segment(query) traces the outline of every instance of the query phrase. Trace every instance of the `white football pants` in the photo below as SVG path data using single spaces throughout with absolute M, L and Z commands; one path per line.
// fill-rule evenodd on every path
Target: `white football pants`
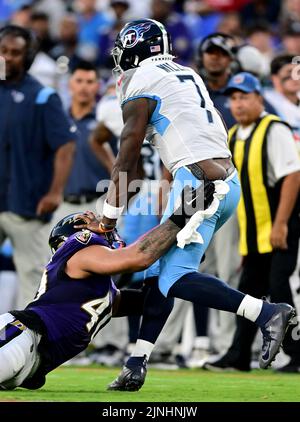
M 41 335 L 28 328 L 9 313 L 0 315 L 0 389 L 13 389 L 21 385 L 23 381 L 33 375 L 40 363 L 40 358 L 37 349 L 41 336 Z M 20 328 L 20 333 L 16 333 L 17 335 L 6 342 L 5 335 L 5 329 L 9 323 L 11 323 Z

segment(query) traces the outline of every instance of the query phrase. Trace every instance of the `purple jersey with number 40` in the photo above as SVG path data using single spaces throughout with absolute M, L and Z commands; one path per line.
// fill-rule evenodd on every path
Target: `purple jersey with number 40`
M 65 274 L 65 267 L 68 260 L 77 252 L 84 248 L 94 245 L 110 247 L 107 241 L 101 236 L 86 230 L 72 235 L 57 251 L 47 265 L 34 301 L 29 304 L 26 309 L 36 312 L 42 320 L 46 328 L 46 335 L 43 336 L 39 347 L 42 354 L 46 372 L 50 371 L 76 355 L 86 348 L 94 335 L 110 320 L 112 312 L 112 304 L 117 290 L 110 276 L 93 274 L 89 277 L 84 279 L 74 279 Z

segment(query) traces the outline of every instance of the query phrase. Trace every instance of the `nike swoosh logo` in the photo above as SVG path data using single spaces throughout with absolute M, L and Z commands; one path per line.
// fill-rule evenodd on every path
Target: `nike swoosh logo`
M 199 196 L 199 195 L 190 201 L 186 201 L 187 206 L 188 205 L 191 205 Z

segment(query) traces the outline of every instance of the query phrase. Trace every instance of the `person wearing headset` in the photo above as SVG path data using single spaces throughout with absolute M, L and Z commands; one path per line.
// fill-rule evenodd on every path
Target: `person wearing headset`
M 228 98 L 223 93 L 223 91 L 226 87 L 230 77 L 233 72 L 233 67 L 235 63 L 235 59 L 236 47 L 234 38 L 226 34 L 218 32 L 211 34 L 203 39 L 198 48 L 198 71 L 205 83 L 211 98 L 215 106 L 222 116 L 228 128 L 230 128 L 235 122 L 228 105 Z
M 216 108 L 221 114 L 229 130 L 236 122 L 230 110 L 228 97 L 224 93 L 230 78 L 234 74 L 242 71 L 246 71 L 254 74 L 260 78 L 260 73 L 259 52 L 251 46 L 247 45 L 238 45 L 233 37 L 227 34 L 217 32 L 211 34 L 203 39 L 198 48 L 198 71 L 205 83 L 211 98 Z M 271 113 L 275 113 L 274 109 L 270 104 L 265 101 L 266 110 Z M 257 75 L 254 71 L 255 67 L 258 73 Z
M 36 41 L 31 32 L 24 28 L 12 25 L 0 29 L 0 54 L 4 72 L 0 85 L 0 101 L 2 105 L 0 109 L 0 244 L 8 237 L 14 245 L 14 260 L 20 279 L 18 307 L 22 307 L 33 299 L 45 264 L 48 258 L 47 242 L 48 226 L 52 214 L 61 202 L 63 189 L 71 167 L 76 137 L 76 128 L 72 126 L 64 112 L 60 99 L 53 89 L 45 87 L 27 73 L 36 53 Z

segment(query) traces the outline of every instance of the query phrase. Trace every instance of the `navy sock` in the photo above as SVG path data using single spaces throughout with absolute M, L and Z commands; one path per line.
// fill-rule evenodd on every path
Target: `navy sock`
M 146 279 L 145 282 L 148 288 L 148 291 L 145 297 L 143 315 L 138 337 L 138 338 L 149 342 L 153 344 L 155 343 L 167 320 L 173 308 L 174 302 L 174 298 L 167 298 L 163 296 L 158 287 L 158 277 L 153 277 L 150 279 Z
M 205 306 L 230 312 L 236 313 L 239 306 L 245 295 L 239 291 L 232 288 L 219 279 L 209 274 L 205 274 L 196 272 L 189 273 L 180 278 L 169 290 L 168 296 L 180 298 L 189 301 Z
M 128 361 L 126 363 L 126 367 L 131 368 L 133 368 L 137 366 L 141 366 L 144 361 L 145 357 L 143 356 L 139 357 L 133 356 L 135 357 L 129 357 Z
M 269 303 L 264 301 L 263 304 L 261 311 L 258 317 L 254 323 L 261 327 L 262 326 L 271 318 L 276 309 L 276 304 L 272 303 Z

